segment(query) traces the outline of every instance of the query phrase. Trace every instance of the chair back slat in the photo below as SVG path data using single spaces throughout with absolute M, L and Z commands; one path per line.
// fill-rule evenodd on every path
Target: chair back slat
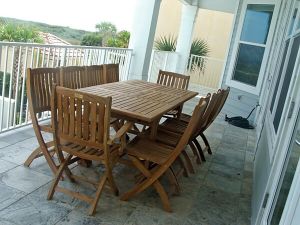
M 74 143 L 82 146 L 107 149 L 106 143 L 109 137 L 109 127 L 111 104 L 111 97 L 102 97 L 88 94 L 62 87 L 56 86 L 56 93 L 52 99 L 52 114 L 54 128 L 56 137 L 65 141 Z
M 154 181 L 160 177 L 173 163 L 178 157 L 185 148 L 191 138 L 197 127 L 197 126 L 203 122 L 203 116 L 208 104 L 208 98 L 201 98 L 198 104 L 195 108 L 192 115 L 187 127 L 184 132 L 175 148 L 168 157 L 168 158 L 162 166 L 158 170 L 154 172 L 150 179 L 150 182 Z
M 100 85 L 105 83 L 104 70 L 103 65 L 93 65 L 91 66 L 87 66 L 85 67 L 85 71 L 87 78 L 87 86 L 91 86 Z
M 29 103 L 29 107 L 31 115 L 31 116 L 35 116 L 35 114 L 47 111 L 50 111 L 52 86 L 54 83 L 59 84 L 59 69 L 57 68 L 37 68 L 33 69 L 29 68 L 27 70 L 27 94 Z
M 188 88 L 190 77 L 188 76 L 176 73 L 165 71 L 160 70 L 158 76 L 157 83 L 162 85 L 165 86 L 174 87 L 174 88 L 187 90 Z
M 205 126 L 205 129 L 213 122 L 218 115 L 222 109 L 226 101 L 230 91 L 230 90 L 229 86 L 227 89 L 220 89 L 218 90 L 218 94 L 220 94 L 220 96 L 217 103 L 216 104 L 210 116 L 209 117 L 207 122 Z
M 119 80 L 119 64 L 105 64 L 103 65 L 104 77 L 104 82 L 107 83 L 118 82 Z
M 88 82 L 87 77 L 85 71 L 85 67 L 83 66 L 69 66 L 67 67 L 61 67 L 60 70 L 60 84 L 61 86 L 73 89 L 77 89 L 81 88 L 86 87 L 88 86 Z

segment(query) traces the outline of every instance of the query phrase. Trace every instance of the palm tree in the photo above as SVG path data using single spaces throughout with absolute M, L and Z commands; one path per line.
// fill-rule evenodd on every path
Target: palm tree
M 165 51 L 176 51 L 177 38 L 175 38 L 172 36 L 160 36 L 154 43 L 154 47 L 156 50 Z M 191 55 L 195 55 L 205 57 L 209 55 L 210 49 L 206 41 L 199 38 L 193 40 L 190 51 L 190 56 L 188 61 L 189 63 L 191 59 Z M 205 66 L 204 60 L 199 60 L 195 61 L 192 61 L 192 69 L 198 68 L 201 72 L 202 71 L 204 70 Z

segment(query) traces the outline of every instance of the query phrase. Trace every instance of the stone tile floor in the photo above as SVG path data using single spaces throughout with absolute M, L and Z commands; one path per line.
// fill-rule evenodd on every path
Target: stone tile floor
M 42 224 L 53 225 L 70 224 L 74 225 L 85 224 L 122 224 L 126 225 L 133 224 L 159 224 L 186 225 L 190 224 L 213 225 L 249 225 L 251 212 L 252 170 L 253 153 L 255 142 L 255 131 L 238 128 L 227 124 L 224 120 L 224 115 L 220 115 L 206 132 L 213 151 L 212 155 L 206 154 L 207 161 L 196 167 L 196 173 L 187 178 L 183 176 L 180 180 L 182 191 L 181 196 L 170 196 L 173 213 L 167 213 L 162 210 L 160 199 L 152 188 L 126 202 L 121 201 L 106 189 L 102 195 L 99 202 L 96 215 L 93 217 L 87 216 L 88 205 L 82 201 L 76 200 L 62 194 L 56 193 L 53 200 L 47 202 L 46 197 L 52 178 L 52 174 L 43 158 L 35 160 L 30 168 L 26 168 L 22 164 L 31 152 L 38 144 L 31 128 L 17 130 L 0 136 L 0 225 L 29 225 Z M 134 185 L 133 170 L 119 164 L 114 170 L 114 175 L 121 194 Z M 91 168 L 84 168 L 75 164 L 71 170 L 76 174 L 83 174 L 96 179 L 102 172 L 102 166 L 95 165 Z M 94 188 L 82 183 L 72 184 L 66 180 L 60 183 L 87 194 L 94 194 Z M 195 99 L 185 105 L 184 112 L 192 112 Z

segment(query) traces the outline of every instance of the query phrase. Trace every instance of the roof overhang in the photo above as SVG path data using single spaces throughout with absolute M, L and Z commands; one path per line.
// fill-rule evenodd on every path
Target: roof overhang
M 187 4 L 197 6 L 202 9 L 206 9 L 215 11 L 219 11 L 229 13 L 233 13 L 234 15 L 236 8 L 236 6 L 239 0 L 180 0 L 183 4 Z

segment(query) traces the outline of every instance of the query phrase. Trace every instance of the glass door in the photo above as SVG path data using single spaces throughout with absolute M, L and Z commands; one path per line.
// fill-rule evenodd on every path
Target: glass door
M 284 169 L 282 171 L 280 181 L 276 191 L 276 196 L 273 201 L 272 207 L 268 219 L 268 225 L 279 225 L 283 212 L 284 208 L 286 204 L 289 192 L 291 188 L 292 182 L 294 178 L 296 169 L 299 161 L 300 153 L 300 119 L 298 114 L 298 123 L 296 126 L 294 133 L 287 156 L 286 156 Z

